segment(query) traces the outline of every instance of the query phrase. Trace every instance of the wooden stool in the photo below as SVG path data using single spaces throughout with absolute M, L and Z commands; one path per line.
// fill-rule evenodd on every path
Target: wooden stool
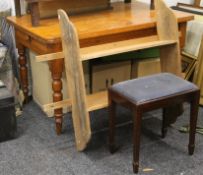
M 130 80 L 113 85 L 108 91 L 109 107 L 109 130 L 110 128 L 109 137 L 109 143 L 111 154 L 115 151 L 114 135 L 115 135 L 115 108 L 116 103 L 120 104 L 131 109 L 133 112 L 134 129 L 133 130 L 134 135 L 133 138 L 133 167 L 134 173 L 138 173 L 139 165 L 140 136 L 141 123 L 142 119 L 142 114 L 148 111 L 160 108 L 164 108 L 169 106 L 172 104 L 179 104 L 183 102 L 188 101 L 191 105 L 190 124 L 189 143 L 188 150 L 190 155 L 192 155 L 194 151 L 195 134 L 197 118 L 198 112 L 199 94 L 199 89 L 195 85 L 176 76 L 172 74 L 168 73 L 162 73 L 131 80 Z M 166 128 L 164 124 L 164 114 L 163 117 L 162 136 L 164 137 L 166 133 Z

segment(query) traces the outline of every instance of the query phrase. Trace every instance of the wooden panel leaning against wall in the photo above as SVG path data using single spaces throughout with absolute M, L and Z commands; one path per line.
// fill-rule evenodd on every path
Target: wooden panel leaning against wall
M 200 89 L 200 104 L 203 105 L 203 38 L 202 36 L 201 43 L 198 56 L 197 61 L 197 67 L 196 65 L 194 76 L 193 81 Z

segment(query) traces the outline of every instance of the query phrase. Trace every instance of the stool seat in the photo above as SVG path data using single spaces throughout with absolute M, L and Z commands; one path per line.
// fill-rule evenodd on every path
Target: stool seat
M 170 73 L 161 73 L 149 76 L 148 76 L 141 78 L 121 82 L 116 84 L 111 87 L 111 90 L 118 93 L 130 101 L 137 104 L 148 102 L 155 99 L 164 98 L 169 95 L 171 96 L 175 95 L 179 93 L 183 93 L 186 91 L 194 90 L 198 89 L 197 86 L 172 74 Z

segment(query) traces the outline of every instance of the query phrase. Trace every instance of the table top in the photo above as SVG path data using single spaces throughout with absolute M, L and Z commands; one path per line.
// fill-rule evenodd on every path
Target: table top
M 116 2 L 112 4 L 113 9 L 109 10 L 87 13 L 83 14 L 74 16 L 70 16 L 70 20 L 74 23 L 78 32 L 79 39 L 85 39 L 90 38 L 112 34 L 116 34 L 122 32 L 128 32 L 136 30 L 140 30 L 148 28 L 152 28 L 156 26 L 155 21 L 156 23 L 155 16 L 155 12 L 149 10 L 149 5 L 141 2 L 134 1 L 130 3 Z M 57 18 L 46 19 L 40 20 L 40 26 L 36 27 L 32 26 L 30 17 L 29 15 L 25 15 L 21 17 L 12 16 L 7 18 L 8 22 L 12 24 L 17 29 L 30 35 L 31 37 L 36 38 L 42 42 L 51 44 L 61 42 L 60 35 L 59 23 Z M 192 14 L 176 11 L 174 11 L 179 23 L 182 22 L 186 22 L 193 19 L 193 15 Z

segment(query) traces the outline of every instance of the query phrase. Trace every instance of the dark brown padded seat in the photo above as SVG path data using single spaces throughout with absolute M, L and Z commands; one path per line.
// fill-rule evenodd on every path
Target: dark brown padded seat
M 190 102 L 191 106 L 190 128 L 189 149 L 189 154 L 192 155 L 194 151 L 195 132 L 198 110 L 199 94 L 199 90 L 197 86 L 170 73 L 161 73 L 136 79 L 125 81 L 114 85 L 108 90 L 109 96 L 109 108 L 110 138 L 109 136 L 110 151 L 114 153 L 115 147 L 114 139 L 115 127 L 115 104 L 118 103 L 129 108 L 133 111 L 134 131 L 134 151 L 133 158 L 134 156 L 133 166 L 134 172 L 137 173 L 139 168 L 139 158 L 140 136 L 140 132 L 142 113 L 155 109 L 160 108 L 164 108 L 173 104 L 179 104 L 185 101 Z M 165 136 L 166 129 L 164 125 L 164 114 L 163 116 L 162 136 Z

